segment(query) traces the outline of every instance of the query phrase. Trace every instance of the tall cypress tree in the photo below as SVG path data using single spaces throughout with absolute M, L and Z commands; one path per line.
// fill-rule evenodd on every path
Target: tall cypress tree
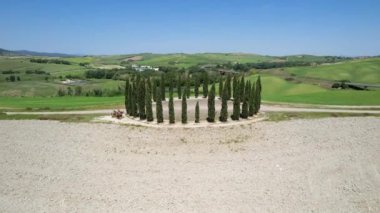
M 156 99 L 157 97 L 156 106 L 156 115 L 157 123 L 163 123 L 163 112 L 162 107 L 161 94 L 161 90 L 157 90 Z
M 187 123 L 187 106 L 186 95 L 187 94 L 183 93 L 182 100 L 182 113 L 181 120 L 183 124 Z
M 161 100 L 164 101 L 166 100 L 165 95 L 165 77 L 163 72 L 161 75 L 160 90 Z
M 178 73 L 177 88 L 178 99 L 181 99 L 182 95 L 182 82 L 181 73 Z
M 138 93 L 139 97 L 138 95 L 139 101 L 139 116 L 141 120 L 142 120 L 146 119 L 145 102 L 146 101 L 145 98 L 145 82 L 143 78 L 141 81 L 140 79 L 139 95 Z
M 157 80 L 155 79 L 153 79 L 152 90 L 153 101 L 156 102 L 157 98 L 156 100 L 157 90 Z
M 219 120 L 222 122 L 226 122 L 228 118 L 228 102 L 227 104 L 228 98 L 228 88 L 225 86 L 222 93 L 222 103 L 220 115 Z
M 131 114 L 132 112 L 132 103 L 133 99 L 132 95 L 133 97 L 132 88 L 132 84 L 129 84 L 128 87 L 129 87 L 128 90 L 128 98 L 129 96 L 127 106 L 127 111 L 128 115 L 133 115 Z
M 208 114 L 207 121 L 210 122 L 215 122 L 215 84 L 214 82 L 211 88 L 210 92 L 208 96 Z
M 138 106 L 137 102 L 138 102 L 137 96 L 138 98 L 137 90 L 137 86 L 135 82 L 133 85 L 133 86 L 131 100 L 133 101 L 131 101 L 132 107 L 132 111 L 131 115 L 134 117 L 137 117 L 138 115 Z
M 197 101 L 195 108 L 195 123 L 199 123 L 200 118 L 199 105 L 199 101 Z
M 227 88 L 227 99 L 230 100 L 232 96 L 231 81 L 231 75 L 228 75 L 227 78 L 226 82 L 224 86 L 225 87 Z
M 256 107 L 255 102 L 255 84 L 253 83 L 251 87 L 251 89 L 249 101 L 249 116 L 253 116 L 255 113 L 256 112 L 255 107 Z
M 207 71 L 205 71 L 203 75 L 203 96 L 205 99 L 208 95 L 208 88 L 209 80 Z
M 233 92 L 232 96 L 235 100 L 236 95 L 237 97 L 238 91 L 237 93 L 238 87 L 238 79 L 236 75 L 235 75 L 233 79 Z
M 170 93 L 169 102 L 169 106 L 168 104 L 169 110 L 169 122 L 170 124 L 174 124 L 175 122 L 175 113 L 174 108 L 173 97 L 173 93 Z
M 170 78 L 169 81 L 169 98 L 171 93 L 172 95 L 173 93 L 173 82 Z
M 190 98 L 191 91 L 190 86 L 190 78 L 191 77 L 187 76 L 186 81 L 186 88 L 185 86 L 186 89 L 185 90 L 187 98 Z
M 245 93 L 245 82 L 244 75 L 243 75 L 239 84 L 239 89 L 240 95 L 239 93 L 240 99 L 241 103 L 242 102 L 244 101 Z
M 125 99 L 125 111 L 127 115 L 128 110 L 128 106 L 129 104 L 128 105 L 129 90 L 128 92 L 129 88 L 129 78 L 127 78 L 125 84 L 125 89 L 124 93 Z
M 147 121 L 150 122 L 154 120 L 153 118 L 152 103 L 152 90 L 149 78 L 147 79 L 146 92 L 145 97 L 146 113 Z
M 256 115 L 259 111 L 261 106 L 261 89 L 262 89 L 260 76 L 259 76 L 256 82 L 256 90 L 255 88 L 256 94 L 255 102 L 256 106 L 255 109 L 255 113 Z
M 233 114 L 231 115 L 231 119 L 234 120 L 239 120 L 240 114 L 240 87 L 236 76 L 234 79 L 234 88 L 233 92 L 234 96 L 233 103 Z
M 194 92 L 195 98 L 198 98 L 199 94 L 199 78 L 197 77 L 195 77 L 194 82 Z
M 249 83 L 245 83 L 244 93 L 243 94 L 243 98 L 242 96 L 243 100 L 242 109 L 241 118 L 245 118 L 244 119 L 248 118 L 249 111 L 248 110 L 248 105 L 249 93 L 250 89 L 249 87 Z M 242 87 L 244 85 L 243 83 Z
M 224 87 L 223 83 L 223 79 L 224 78 L 220 77 L 219 85 L 219 89 L 218 93 L 220 98 L 222 98 L 223 94 L 223 85 Z

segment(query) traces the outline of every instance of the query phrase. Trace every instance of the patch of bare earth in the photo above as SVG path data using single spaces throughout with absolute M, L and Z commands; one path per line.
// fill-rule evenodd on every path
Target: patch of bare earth
M 237 126 L 209 128 L 183 129 L 132 127 L 109 124 L 83 123 L 63 123 L 51 121 L 0 121 L 0 212 L 180 212 L 380 212 L 380 206 L 380 142 L 380 118 L 332 118 L 313 120 L 296 120 L 281 122 L 261 122 Z

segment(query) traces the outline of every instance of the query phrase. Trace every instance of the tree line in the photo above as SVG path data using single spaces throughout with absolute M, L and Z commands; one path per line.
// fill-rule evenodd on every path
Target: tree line
M 57 59 L 44 59 L 38 58 L 34 58 L 29 60 L 31 61 L 29 62 L 36 63 L 45 63 L 45 64 L 49 63 L 60 64 L 67 65 L 71 65 L 71 62 L 63 60 Z
M 181 123 L 188 123 L 187 110 L 187 99 L 189 99 L 191 94 L 191 89 L 193 89 L 194 97 L 200 97 L 207 98 L 208 113 L 207 114 L 207 121 L 212 123 L 218 119 L 222 122 L 226 122 L 230 118 L 233 120 L 245 119 L 258 113 L 260 109 L 261 101 L 261 91 L 262 89 L 260 77 L 254 82 L 246 80 L 244 76 L 235 75 L 233 76 L 229 75 L 225 78 L 219 77 L 219 88 L 216 92 L 216 81 L 210 82 L 208 73 L 204 72 L 201 77 L 197 76 L 192 78 L 187 74 L 183 80 L 183 74 L 178 74 L 176 81 L 172 78 L 167 79 L 164 73 L 158 78 L 143 77 L 139 74 L 126 79 L 125 90 L 125 104 L 126 114 L 132 117 L 138 117 L 142 120 L 146 120 L 150 122 L 154 121 L 152 106 L 154 101 L 156 104 L 156 117 L 157 123 L 163 123 L 164 119 L 162 102 L 167 100 L 166 93 L 166 89 L 168 89 L 168 102 L 169 124 L 175 123 L 174 96 L 174 90 L 176 86 L 177 99 L 181 99 Z M 217 92 L 221 100 L 220 117 L 216 118 L 215 100 Z M 195 108 L 195 124 L 200 122 L 199 102 L 197 102 Z M 233 100 L 233 111 L 232 115 L 228 116 L 228 101 Z M 199 90 L 200 86 L 203 89 L 201 94 Z M 168 82 L 169 88 L 165 87 Z

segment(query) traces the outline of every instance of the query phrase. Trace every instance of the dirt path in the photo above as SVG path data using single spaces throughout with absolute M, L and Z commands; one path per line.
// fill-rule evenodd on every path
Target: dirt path
M 314 107 L 303 107 L 299 105 L 292 106 L 288 104 L 286 105 L 267 105 L 263 104 L 261 110 L 263 112 L 318 112 L 341 113 L 361 113 L 378 114 L 380 113 L 379 106 L 372 106 L 375 110 L 371 109 L 370 106 L 318 106 L 318 108 Z M 108 109 L 104 110 L 92 110 L 74 111 L 44 112 L 5 112 L 10 115 L 15 114 L 42 114 L 46 115 L 53 114 L 110 114 L 112 111 L 112 109 Z M 188 105 L 188 117 L 193 119 L 194 115 L 194 109 L 197 101 L 200 101 L 200 106 L 201 118 L 206 116 L 207 110 L 207 99 L 190 99 L 187 101 Z M 181 111 L 181 100 L 175 99 L 175 108 L 177 119 L 181 118 L 180 117 Z M 219 99 L 216 99 L 215 102 L 217 117 L 220 110 L 221 103 Z M 168 101 L 163 103 L 164 114 L 167 114 L 168 108 Z M 232 111 L 232 102 L 230 102 L 228 107 L 230 114 Z M 153 112 L 155 109 L 155 104 L 153 104 Z
M 368 117 L 358 118 L 330 118 L 314 120 L 295 120 L 276 123 L 272 122 L 260 122 L 252 124 L 215 128 L 185 129 L 162 129 L 91 123 L 66 123 L 51 121 L 0 121 L 0 212 L 263 212 L 380 212 L 380 142 L 380 118 Z

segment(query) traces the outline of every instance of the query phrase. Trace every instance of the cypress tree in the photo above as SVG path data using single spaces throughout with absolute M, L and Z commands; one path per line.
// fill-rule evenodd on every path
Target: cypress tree
M 240 99 L 241 103 L 242 102 L 244 101 L 245 93 L 245 82 L 244 75 L 243 75 L 239 84 L 239 89 L 240 95 L 239 93 Z
M 173 97 L 173 93 L 170 93 L 169 102 L 169 122 L 170 124 L 174 124 L 175 122 L 175 113 L 174 108 Z
M 137 87 L 135 82 L 132 87 L 131 104 L 132 107 L 130 108 L 132 109 L 131 112 L 131 116 L 136 117 L 138 116 L 138 108 L 137 101 L 138 103 L 137 99 L 138 95 L 137 97 Z
M 146 101 L 145 98 L 145 82 L 143 78 L 140 82 L 139 92 L 138 96 L 139 104 L 139 116 L 141 120 L 142 120 L 146 119 L 145 102 Z
M 172 95 L 173 93 L 173 82 L 171 79 L 169 82 L 169 98 L 171 93 Z
M 210 122 L 215 122 L 215 83 L 214 83 L 211 88 L 210 92 L 208 96 L 208 114 L 207 121 Z
M 153 98 L 152 87 L 151 79 L 148 77 L 147 79 L 147 83 L 146 88 L 147 86 L 150 90 L 150 99 L 152 99 Z
M 207 71 L 205 71 L 203 77 L 203 96 L 205 99 L 208 95 L 208 86 L 209 82 L 208 75 Z
M 186 89 L 185 90 L 187 98 L 190 98 L 191 91 L 190 86 L 190 78 L 191 77 L 187 76 L 186 81 L 186 88 L 185 86 Z
M 146 94 L 145 95 L 146 113 L 147 121 L 150 122 L 154 120 L 153 118 L 152 103 L 152 90 L 149 78 L 147 80 Z
M 182 84 L 181 73 L 179 73 L 178 76 L 177 87 L 178 99 L 181 99 L 182 95 Z
M 256 86 L 255 93 L 256 91 L 255 100 L 255 113 L 256 115 L 259 111 L 261 106 L 261 89 L 262 89 L 261 85 L 261 81 L 260 76 L 259 76 L 256 82 Z
M 251 87 L 251 89 L 249 101 L 249 116 L 253 116 L 255 113 L 256 112 L 255 107 L 256 107 L 255 104 L 255 84 L 253 83 Z
M 227 100 L 230 100 L 232 96 L 231 81 L 231 75 L 229 75 L 228 74 L 227 79 L 224 86 L 225 87 L 227 88 Z
M 194 92 L 195 98 L 198 98 L 199 94 L 199 78 L 197 77 L 195 77 L 194 82 Z
M 162 108 L 161 93 L 160 95 L 161 91 L 162 90 L 157 90 L 156 99 L 157 97 L 156 106 L 156 115 L 157 123 L 163 123 L 163 112 Z
M 182 100 L 182 113 L 181 120 L 183 124 L 187 123 L 187 106 L 186 95 L 187 94 L 183 93 Z
M 195 108 L 195 123 L 199 123 L 199 122 L 200 118 L 199 120 L 200 115 L 199 108 L 199 101 L 197 101 Z
M 127 78 L 125 84 L 125 89 L 124 93 L 125 99 L 125 111 L 127 115 L 128 109 L 128 105 L 129 105 L 128 101 L 129 93 L 129 78 Z
M 153 79 L 152 90 L 153 101 L 156 102 L 157 98 L 156 100 L 157 90 L 157 80 L 155 79 Z
M 231 119 L 234 120 L 239 120 L 240 114 L 240 91 L 238 81 L 236 77 L 234 79 L 234 87 L 233 94 L 234 92 L 233 107 L 233 114 L 231 115 Z
M 242 95 L 243 100 L 242 109 L 241 118 L 245 118 L 244 119 L 248 118 L 248 106 L 249 90 L 250 90 L 249 85 L 247 82 L 245 85 L 243 96 Z M 242 86 L 244 85 L 243 83 Z
M 132 105 L 132 100 L 133 102 L 132 97 L 133 99 L 132 95 L 133 97 L 132 93 L 133 95 L 132 90 L 132 86 L 131 84 L 127 86 L 129 87 L 128 90 L 128 98 L 129 96 L 128 100 L 127 111 L 128 115 L 131 115 Z
M 238 87 L 238 80 L 236 74 L 233 79 L 233 92 L 232 96 L 235 100 L 235 96 L 236 98 L 238 91 L 237 93 Z
M 164 73 L 162 74 L 161 75 L 160 90 L 161 100 L 164 101 L 166 100 L 165 95 L 165 78 Z
M 228 118 L 228 102 L 227 104 L 228 98 L 228 88 L 225 86 L 222 93 L 222 103 L 220 115 L 219 120 L 222 122 L 226 122 Z
M 224 78 L 220 77 L 219 86 L 219 93 L 218 93 L 220 98 L 222 98 L 223 94 L 223 85 L 224 87 L 223 83 L 223 79 Z

